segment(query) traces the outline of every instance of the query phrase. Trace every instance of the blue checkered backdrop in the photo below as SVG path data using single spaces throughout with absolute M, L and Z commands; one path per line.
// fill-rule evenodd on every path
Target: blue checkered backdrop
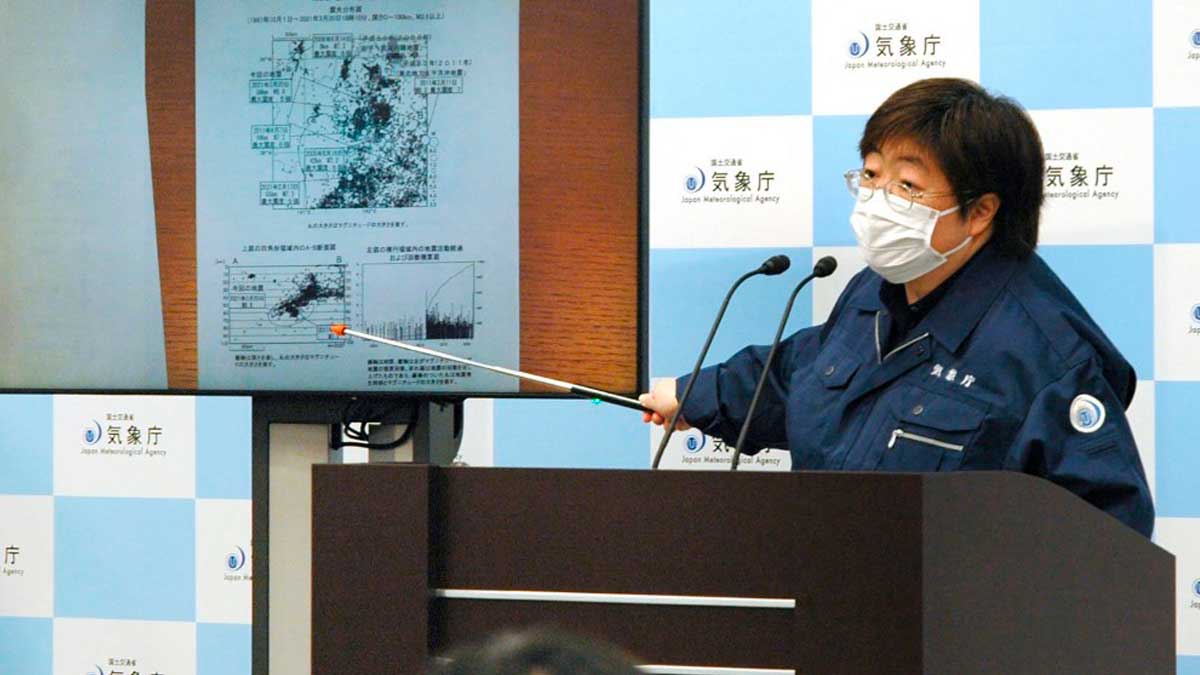
M 894 89 L 931 75 L 971 78 L 1026 105 L 1043 135 L 1047 164 L 1042 252 L 1138 371 L 1138 392 L 1129 414 L 1157 504 L 1156 542 L 1177 554 L 1179 671 L 1200 674 L 1200 456 L 1189 441 L 1191 422 L 1200 416 L 1200 229 L 1193 204 L 1200 182 L 1188 158 L 1200 154 L 1200 5 L 1186 0 L 987 0 L 900 4 L 875 0 L 756 0 L 738 5 L 712 0 L 651 0 L 650 314 L 651 372 L 664 378 L 686 372 L 729 281 L 773 252 L 786 252 L 801 269 L 826 253 L 841 260 L 839 273 L 804 293 L 791 322 L 793 330 L 824 320 L 844 282 L 862 266 L 848 222 L 850 199 L 841 184 L 841 173 L 859 163 L 855 144 L 868 114 Z M 6 396 L 0 402 L 0 673 L 249 673 L 250 408 L 248 399 Z M 647 467 L 657 435 L 626 411 L 582 402 L 501 400 L 473 406 L 474 450 L 504 466 Z M 713 346 L 713 362 L 748 343 L 767 342 L 791 284 L 759 280 L 738 297 Z M 692 433 L 676 436 L 664 463 L 681 468 L 719 468 L 729 462 L 721 442 Z M 788 454 L 771 450 L 754 457 L 746 469 L 788 470 Z

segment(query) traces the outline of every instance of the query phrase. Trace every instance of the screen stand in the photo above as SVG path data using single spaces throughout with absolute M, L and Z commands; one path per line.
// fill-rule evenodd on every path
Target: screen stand
M 414 426 L 409 442 L 392 449 L 370 449 L 368 461 L 372 463 L 387 462 L 403 462 L 426 463 L 446 466 L 454 463 L 462 440 L 463 422 L 463 404 L 461 400 L 445 402 L 424 399 L 414 402 Z M 398 425 L 380 425 L 371 431 L 371 443 L 384 444 L 393 442 L 400 437 Z
M 463 401 L 391 398 L 355 400 L 344 396 L 255 396 L 252 405 L 252 473 L 253 519 L 251 543 L 252 593 L 252 671 L 255 675 L 310 672 L 311 604 L 311 477 L 313 464 L 377 462 L 406 462 L 451 464 L 457 456 L 463 429 Z M 347 410 L 357 421 L 371 421 L 370 442 L 386 444 L 401 438 L 412 425 L 411 437 L 394 449 L 369 451 L 359 447 L 332 448 L 330 429 L 340 428 Z

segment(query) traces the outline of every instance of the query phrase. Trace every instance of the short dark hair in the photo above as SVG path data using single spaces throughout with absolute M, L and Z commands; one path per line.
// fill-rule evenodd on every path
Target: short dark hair
M 993 241 L 1006 253 L 1019 257 L 1027 256 L 1036 248 L 1043 195 L 1044 157 L 1040 137 L 1031 119 L 1018 103 L 1006 97 L 992 95 L 973 81 L 951 78 L 935 78 L 917 81 L 894 92 L 869 118 L 858 148 L 863 159 L 889 141 L 908 139 L 920 144 L 932 154 L 949 180 L 965 216 L 976 199 L 988 193 L 998 194 L 1001 204 L 993 220 Z
M 455 650 L 442 659 L 432 670 L 437 675 L 526 675 L 533 673 L 548 675 L 641 675 L 630 658 L 612 645 L 549 629 L 533 629 L 524 631 L 501 633 L 480 643 Z

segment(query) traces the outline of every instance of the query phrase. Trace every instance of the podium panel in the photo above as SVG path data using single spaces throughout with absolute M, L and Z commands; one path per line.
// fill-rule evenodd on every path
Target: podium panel
M 758 669 L 771 673 L 1174 672 L 1174 557 L 1115 520 L 1049 482 L 1016 473 L 909 474 L 796 472 L 779 474 L 467 468 L 402 465 L 344 465 L 313 467 L 313 672 L 421 673 L 429 655 L 500 629 L 551 625 L 618 644 L 661 672 L 688 672 L 683 667 Z

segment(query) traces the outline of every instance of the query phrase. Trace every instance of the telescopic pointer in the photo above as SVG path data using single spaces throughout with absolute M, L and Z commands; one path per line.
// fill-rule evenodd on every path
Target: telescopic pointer
M 330 331 L 339 336 L 350 336 L 434 357 L 499 373 L 520 379 L 524 379 L 569 392 L 584 398 L 594 399 L 644 412 L 653 412 L 643 406 L 636 400 L 605 391 L 550 378 L 480 362 L 431 349 L 368 334 L 350 329 L 344 324 L 333 324 Z

